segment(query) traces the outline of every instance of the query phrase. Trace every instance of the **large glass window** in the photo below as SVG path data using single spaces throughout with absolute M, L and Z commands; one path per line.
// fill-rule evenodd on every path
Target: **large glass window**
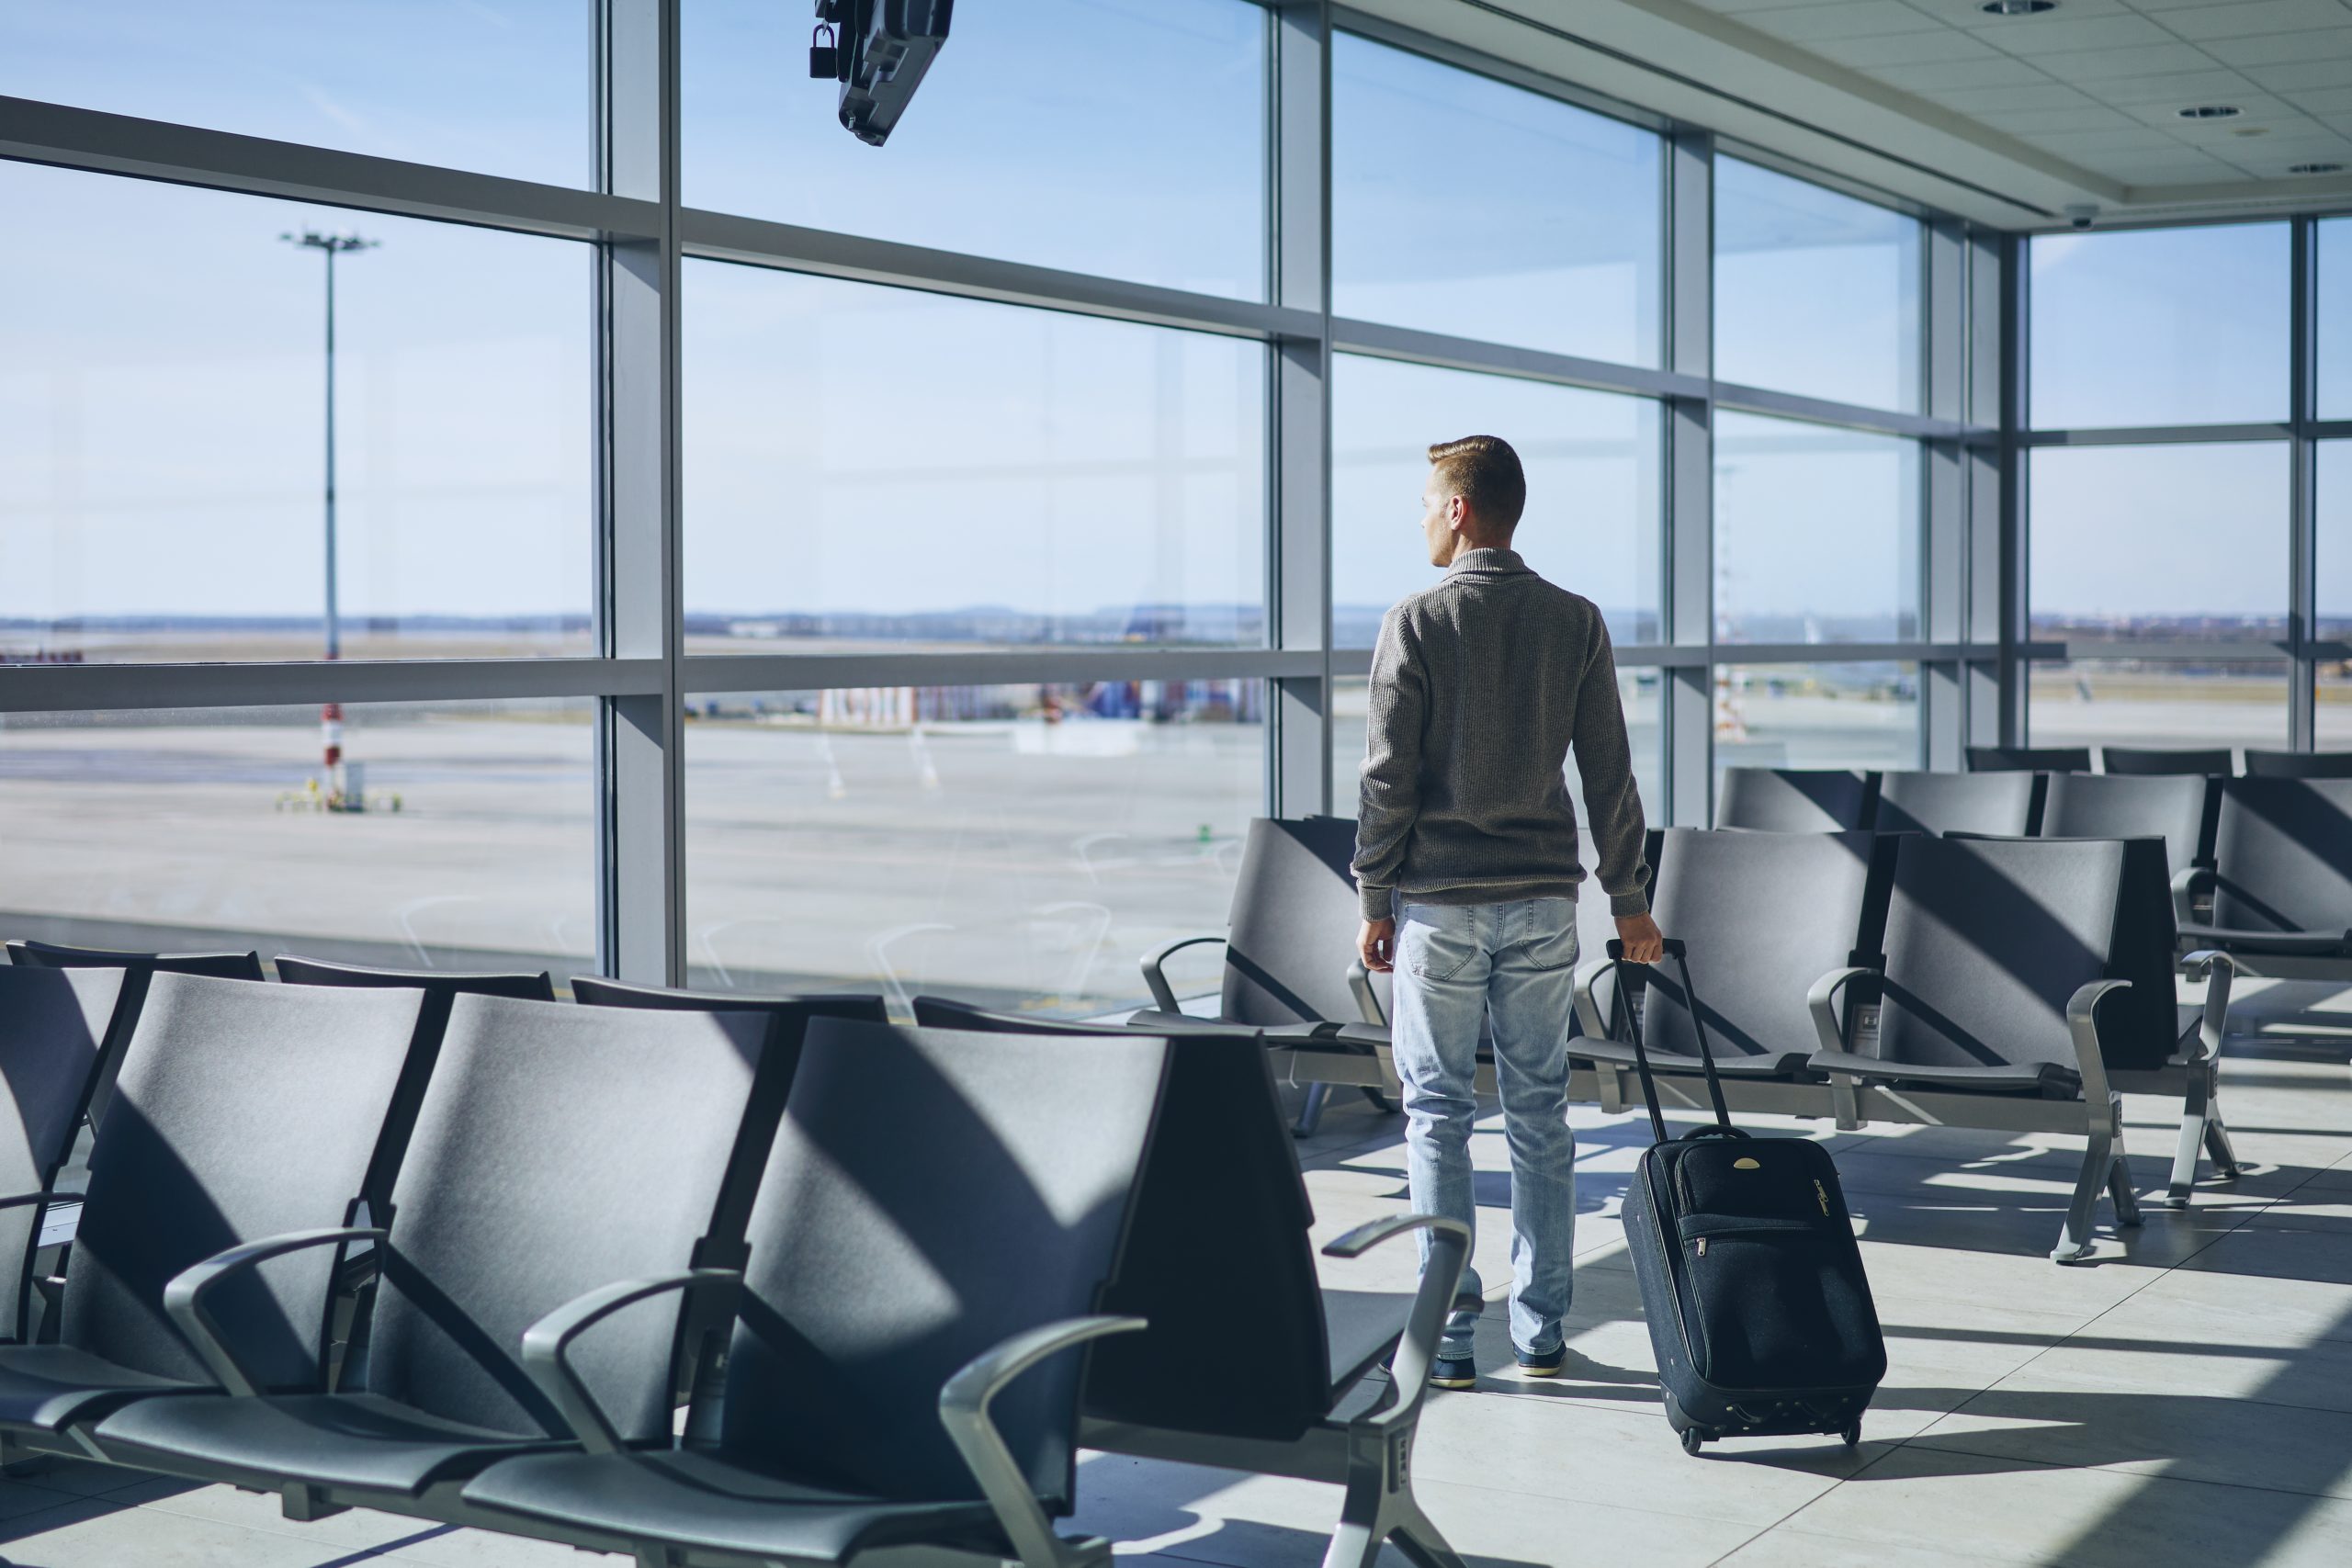
M 584 186 L 589 180 L 594 0 L 517 0 L 420 7 L 409 0 L 35 0 L 0 7 L 0 93 L 143 118 L 547 183 Z
M 1716 376 L 1728 382 L 1904 412 L 1918 409 L 1923 386 L 1920 224 L 1905 215 L 1736 159 L 1717 158 L 1714 167 L 1714 356 Z
M 2352 220 L 2337 219 L 2318 224 L 2318 255 L 2315 321 L 2318 342 L 2316 363 L 2318 416 L 2330 419 L 2352 418 Z
M 1332 50 L 1332 283 L 1337 315 L 1635 365 L 1657 365 L 1662 343 L 1662 144 L 1657 135 L 1523 89 L 1353 36 L 1340 35 Z
M 1917 444 L 1907 439 L 1727 412 L 1716 417 L 1714 434 L 1714 619 L 1719 641 L 1822 643 L 1904 640 L 1917 636 L 1919 594 L 1920 469 Z
M 2071 639 L 2134 637 L 2173 640 L 2283 636 L 2288 597 L 2288 466 L 2282 443 L 2210 444 L 2038 448 L 2030 457 L 2030 620 L 2037 637 Z
M 1262 812 L 1263 682 L 842 690 L 696 697 L 686 733 L 689 960 L 694 984 L 751 989 L 878 987 L 900 1014 L 923 992 L 1082 1017 L 1145 1003 L 1134 957 L 1179 936 L 1222 930 L 1248 820 Z
M 1472 434 L 1496 434 L 1511 443 L 1526 471 L 1530 495 L 1514 546 L 1534 570 L 1600 605 L 1616 642 L 1651 642 L 1660 638 L 1660 423 L 1657 406 L 1647 400 L 1351 355 L 1335 359 L 1332 401 L 1333 616 L 1336 647 L 1372 647 L 1386 608 L 1442 575 L 1430 562 L 1420 525 L 1430 445 Z
M 1718 667 L 1714 679 L 1714 760 L 1717 770 L 1732 766 L 1815 768 L 1907 769 L 1918 767 L 1920 755 L 1917 667 L 1911 663 L 1859 662 Z
M 250 949 L 367 964 L 464 969 L 554 968 L 564 975 L 594 969 L 596 866 L 592 703 L 581 701 L 349 705 L 343 709 L 343 795 L 365 809 L 328 811 L 318 707 L 6 715 L 0 728 L 0 928 L 9 936 L 136 951 Z
M 2290 288 L 2289 231 L 2282 222 L 2047 235 L 2030 241 L 2030 424 L 2041 430 L 2279 420 L 2288 415 Z
M 576 243 L 0 162 L 0 208 L 28 242 L 0 248 L 0 657 L 107 660 L 318 659 L 325 651 L 325 252 L 284 243 L 308 230 L 377 243 L 336 258 L 336 591 L 344 657 L 491 656 L 593 652 L 592 271 L 588 248 Z
M 684 312 L 686 605 L 693 645 L 716 651 L 775 637 L 820 642 L 1014 645 L 1084 641 L 1253 646 L 1263 643 L 1265 349 L 1258 343 L 715 263 L 690 263 Z
M 2275 750 L 2286 747 L 2288 737 L 2288 665 L 2284 660 L 2195 662 L 2119 660 L 2046 661 L 2029 665 L 2027 724 L 2030 743 L 2036 746 L 2115 745 L 2183 749 L 2225 745 Z
M 761 0 L 695 0 L 683 10 L 683 180 L 687 205 L 910 243 L 1216 294 L 1262 299 L 1265 292 L 1266 9 L 1247 0 L 1037 0 L 957 7 L 953 33 L 882 154 L 856 141 L 836 122 L 837 86 L 807 78 L 809 6 Z

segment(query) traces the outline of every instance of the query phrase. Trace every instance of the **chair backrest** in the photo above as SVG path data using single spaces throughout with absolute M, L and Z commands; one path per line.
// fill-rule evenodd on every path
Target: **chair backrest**
M 2324 778 L 2352 778 L 2352 751 L 2327 751 L 2300 752 L 2259 750 L 2248 747 L 2244 753 L 2245 776 L 2253 777 Z
M 1883 942 L 1884 976 L 1875 1055 L 1884 1061 L 1942 1066 L 2076 1065 L 2064 1007 L 2081 986 L 2106 976 L 2123 887 L 2126 846 L 2120 840 L 1991 840 L 1905 835 L 1898 843 Z
M 155 953 L 73 947 L 19 939 L 6 943 L 12 964 L 56 968 L 94 968 L 120 970 L 125 978 L 108 1038 L 104 1043 L 99 1074 L 86 1111 L 94 1127 L 101 1124 L 111 1099 L 123 1052 L 137 1024 L 153 976 L 166 973 L 257 982 L 266 979 L 258 953 L 226 952 Z
M 1113 1276 L 1170 1060 L 1170 1042 L 1139 1032 L 1090 1038 L 938 1031 L 825 1021 L 814 1024 L 752 1215 L 746 1300 L 729 1354 L 718 1445 L 736 1461 L 892 1499 L 974 1499 L 978 1488 L 937 1418 L 940 1390 L 954 1372 L 1015 1333 L 1096 1310 Z M 1080 1357 L 1070 1354 L 1029 1372 L 997 1397 L 992 1409 L 1012 1456 L 1040 1496 L 1061 1507 L 1071 1496 Z
M 1225 1021 L 1261 1027 L 1326 1021 L 1352 1023 L 1360 1014 L 1346 981 L 1347 966 L 1353 958 L 1360 909 L 1351 866 L 1355 846 L 1355 823 L 1343 818 L 1317 817 L 1296 819 L 1256 819 L 1250 823 L 1231 905 L 1220 1011 Z
M 117 1078 L 115 1103 L 97 1136 L 62 1303 L 60 1341 L 148 1372 L 209 1382 L 205 1371 L 162 1310 L 163 1287 L 179 1272 L 232 1246 L 293 1231 L 348 1224 L 418 1028 L 423 992 L 280 987 L 166 973 L 154 976 Z M 239 1359 L 268 1387 L 313 1386 L 321 1374 L 332 1257 L 322 1248 L 224 1282 L 214 1300 Z
M 1873 878 L 1873 863 L 1885 855 L 1878 836 L 1863 831 L 1826 834 L 1752 833 L 1668 829 L 1662 837 L 1653 908 L 1663 930 L 1685 941 L 1713 1051 L 1756 1055 L 1812 1052 L 1818 1044 L 1806 999 L 1810 986 L 1823 974 L 1876 953 L 1884 892 L 1884 868 Z M 1643 1017 L 1644 1041 L 1654 1049 L 1695 1054 L 1699 1043 L 1675 964 L 1657 966 L 1647 977 Z
M 2007 772 L 2090 773 L 2093 763 L 2090 747 L 1970 747 L 1965 750 L 1967 767 L 1969 772 Z
M 729 1165 L 757 1165 L 766 1151 L 741 1147 L 744 1114 L 753 1094 L 769 1023 L 758 1015 L 627 1010 L 468 996 L 458 998 L 391 1200 L 391 1247 L 378 1287 L 364 1368 L 353 1383 L 446 1418 L 511 1433 L 563 1435 L 568 1430 L 513 1359 L 525 1329 L 581 1293 L 617 1280 L 685 1269 L 712 1229 Z M 674 1299 L 662 1310 L 630 1312 L 580 1341 L 574 1361 L 624 1437 L 652 1441 L 671 1434 L 677 1318 Z
M 2216 880 L 2213 924 L 2261 931 L 2352 931 L 2352 780 L 2225 779 L 2215 843 Z
M 1800 770 L 1732 766 L 1722 771 L 1713 825 L 1718 828 L 1800 832 L 1819 832 L 1870 829 L 1878 798 L 1877 774 L 1851 770 Z
M 69 1155 L 103 1058 L 103 1048 L 125 979 L 120 970 L 87 969 L 69 971 L 12 967 L 0 970 L 0 1194 L 30 1194 L 47 1190 Z M 0 1211 L 0 1339 L 19 1340 L 26 1330 L 28 1292 L 40 1235 L 41 1205 L 26 1203 Z
M 2153 775 L 2185 774 L 2228 776 L 2233 772 L 2232 751 L 2227 748 L 2198 749 L 2150 749 L 2108 746 L 2101 748 L 2102 766 L 2109 774 Z
M 1295 1439 L 1329 1410 L 1329 1341 L 1309 1233 L 1313 1213 L 1261 1035 L 1237 1027 L 1175 1033 L 1167 1085 L 1116 1281 L 1105 1297 L 1104 1311 L 1145 1316 L 1149 1330 L 1104 1341 L 1094 1349 L 1086 1380 L 1085 1409 L 1102 1420 L 1270 1440 Z M 924 1028 L 1070 1035 L 1131 1034 L 1136 1032 L 1024 1018 L 918 996 L 915 1021 Z M 1248 1344 L 1250 1376 L 1231 1375 L 1237 1345 Z
M 1881 832 L 1962 832 L 1996 835 L 2027 835 L 2036 830 L 2046 779 L 2040 773 L 2004 772 L 1962 773 L 1905 771 L 1883 773 L 1876 825 Z
M 2141 776 L 2069 773 L 2050 778 L 2040 831 L 2046 838 L 2126 838 L 2154 836 L 2164 840 L 2169 869 L 2175 874 L 2208 861 L 2211 845 L 2213 807 L 2219 804 L 2211 780 L 2198 775 Z

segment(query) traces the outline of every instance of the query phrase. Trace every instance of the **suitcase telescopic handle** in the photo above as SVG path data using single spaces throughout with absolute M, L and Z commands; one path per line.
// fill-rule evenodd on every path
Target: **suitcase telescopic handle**
M 1693 1025 L 1706 1084 L 1718 1123 L 1716 1128 L 1701 1129 L 1695 1135 L 1737 1134 L 1732 1124 L 1713 1057 L 1704 1014 L 1692 985 L 1687 960 L 1687 945 L 1681 939 L 1663 938 L 1663 955 L 1673 960 L 1679 970 L 1684 1001 Z M 1645 1025 L 1628 1028 L 1656 1142 L 1663 1144 L 1668 1138 L 1643 1037 L 1645 1032 Z M 1623 942 L 1612 939 L 1606 943 L 1608 956 L 1622 966 L 1626 964 Z M 1621 982 L 1616 1000 L 1622 1005 L 1625 989 Z

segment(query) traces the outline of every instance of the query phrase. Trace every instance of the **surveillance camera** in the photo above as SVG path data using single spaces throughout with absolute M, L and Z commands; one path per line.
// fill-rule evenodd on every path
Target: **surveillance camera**
M 2088 230 L 2093 226 L 2100 209 L 2094 204 L 2074 204 L 2064 207 L 2063 211 L 2071 228 L 2078 231 Z

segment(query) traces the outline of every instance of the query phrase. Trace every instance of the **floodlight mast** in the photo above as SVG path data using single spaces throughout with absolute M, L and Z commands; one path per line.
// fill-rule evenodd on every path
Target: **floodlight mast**
M 282 242 L 322 252 L 325 259 L 324 394 L 324 658 L 331 661 L 340 659 L 336 469 L 335 333 L 335 262 L 337 255 L 376 247 L 380 242 L 355 235 L 337 235 L 307 229 L 300 234 L 281 233 Z M 322 716 L 325 778 L 322 783 L 331 803 L 339 793 L 339 771 L 343 759 L 342 713 L 339 702 L 323 705 Z

